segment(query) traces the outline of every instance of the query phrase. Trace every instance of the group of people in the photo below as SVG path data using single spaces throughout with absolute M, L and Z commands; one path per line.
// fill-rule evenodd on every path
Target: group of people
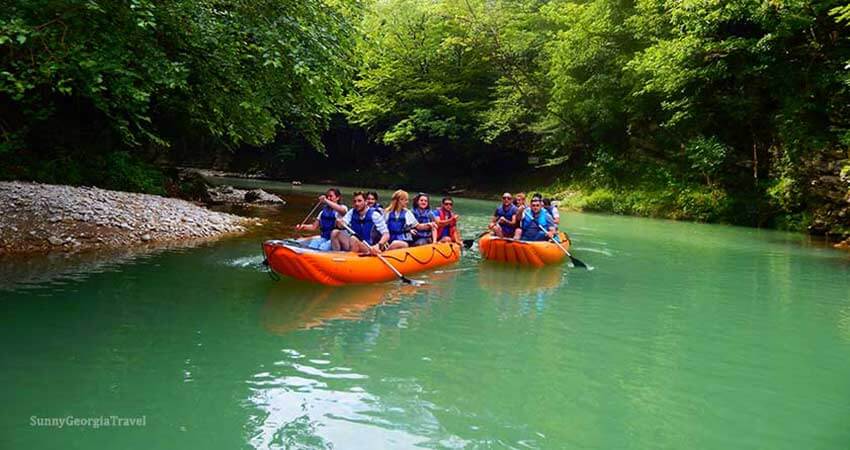
M 318 198 L 323 206 L 313 222 L 296 226 L 299 231 L 319 231 L 320 235 L 300 240 L 304 246 L 322 251 L 352 251 L 360 253 L 379 254 L 383 251 L 429 244 L 437 242 L 461 242 L 457 226 L 459 217 L 453 210 L 454 201 L 451 197 L 442 198 L 440 208 L 431 209 L 429 196 L 424 193 L 417 194 L 413 200 L 413 209 L 408 208 L 410 195 L 404 190 L 394 191 L 388 207 L 382 208 L 377 192 L 354 192 L 353 197 L 353 207 L 349 208 L 341 203 L 341 194 L 338 189 L 332 188 Z
M 526 203 L 526 194 L 522 192 L 518 193 L 515 198 L 511 193 L 506 192 L 502 196 L 502 204 L 495 210 L 488 227 L 495 236 L 528 241 L 536 241 L 559 240 L 558 229 L 560 222 L 560 217 L 557 207 L 548 199 L 543 198 L 541 194 L 534 194 L 530 202 Z
M 395 190 L 387 208 L 382 207 L 376 192 L 354 192 L 352 208 L 343 204 L 340 189 L 332 188 L 318 198 L 321 209 L 312 222 L 295 226 L 298 231 L 319 231 L 319 235 L 301 239 L 301 245 L 320 251 L 352 251 L 365 254 L 379 254 L 383 251 L 423 245 L 439 242 L 461 242 L 458 226 L 459 215 L 454 212 L 454 200 L 450 197 L 443 197 L 437 209 L 431 209 L 429 195 L 419 192 L 413 199 L 413 206 L 409 208 L 409 194 L 403 190 Z M 526 203 L 525 193 L 518 193 L 515 198 L 509 193 L 505 193 L 490 222 L 489 228 L 495 236 L 532 241 L 558 239 L 557 230 L 560 220 L 557 208 L 547 199 L 538 194 L 533 195 L 530 202 Z

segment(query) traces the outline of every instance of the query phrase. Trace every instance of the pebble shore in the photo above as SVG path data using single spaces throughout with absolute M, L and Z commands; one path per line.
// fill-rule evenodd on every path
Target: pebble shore
M 248 218 L 209 210 L 184 200 L 150 195 L 106 190 L 92 187 L 76 187 L 23 182 L 0 182 L 0 254 L 43 251 L 72 251 L 96 248 L 115 248 L 190 240 L 211 240 L 227 235 L 243 233 L 251 226 L 261 224 L 260 219 Z

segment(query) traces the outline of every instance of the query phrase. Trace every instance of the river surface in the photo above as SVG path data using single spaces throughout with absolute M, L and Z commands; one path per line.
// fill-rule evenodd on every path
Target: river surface
M 563 266 L 521 271 L 482 261 L 473 248 L 456 265 L 414 276 L 430 283 L 418 288 L 395 283 L 335 289 L 268 277 L 261 264 L 260 243 L 264 238 L 292 236 L 292 228 L 313 205 L 315 187 L 251 182 L 282 190 L 290 204 L 281 209 L 254 213 L 271 218 L 270 224 L 254 234 L 189 249 L 172 249 L 109 260 L 54 261 L 45 264 L 45 277 L 20 277 L 17 267 L 41 265 L 47 258 L 2 263 L 0 295 L 0 394 L 0 448 L 123 448 L 216 449 L 332 448 L 343 449 L 410 448 L 788 449 L 850 449 L 850 255 L 810 242 L 800 235 L 754 229 L 574 213 L 562 217 L 573 240 L 573 254 L 595 268 L 591 271 Z M 463 236 L 472 238 L 488 220 L 495 203 L 456 198 Z M 69 417 L 144 417 L 144 426 L 38 426 L 40 419 Z

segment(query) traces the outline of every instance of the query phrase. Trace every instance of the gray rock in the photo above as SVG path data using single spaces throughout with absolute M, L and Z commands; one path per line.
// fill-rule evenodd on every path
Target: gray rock
M 55 236 L 48 237 L 48 241 L 51 245 L 56 246 L 62 245 L 65 241 L 64 240 L 60 238 Z

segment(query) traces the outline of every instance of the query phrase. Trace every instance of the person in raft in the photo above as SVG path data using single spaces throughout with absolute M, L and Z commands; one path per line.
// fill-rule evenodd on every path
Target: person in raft
M 428 195 L 424 193 L 418 193 L 413 202 L 414 206 L 412 212 L 418 223 L 413 232 L 413 241 L 412 246 L 418 246 L 430 244 L 438 241 L 437 236 L 437 225 L 435 221 L 435 213 L 431 209 Z
M 366 191 L 365 195 L 367 207 L 377 209 L 382 211 L 384 208 L 379 202 L 379 196 L 377 192 L 373 191 Z M 372 231 L 372 237 L 373 241 L 378 241 L 381 236 L 377 229 L 373 228 Z
M 340 204 L 341 196 L 341 192 L 335 188 L 331 188 L 323 195 L 319 195 L 318 201 L 325 204 L 317 216 L 311 224 L 300 224 L 296 226 L 296 230 L 303 231 L 320 231 L 320 235 L 303 238 L 299 240 L 303 245 L 314 250 L 325 251 L 331 250 L 331 235 L 336 226 L 336 220 L 344 216 L 348 209 L 345 205 Z
M 354 208 L 348 211 L 343 218 L 337 220 L 337 225 L 341 228 L 346 229 L 350 228 L 355 234 L 351 236 L 347 231 L 339 230 L 334 230 L 331 235 L 332 250 L 337 251 L 351 251 L 376 255 L 387 247 L 390 236 L 383 215 L 379 209 L 367 206 L 365 194 L 358 191 L 353 194 Z M 376 241 L 371 233 L 374 228 L 378 231 L 380 238 Z
M 520 222 L 520 227 L 515 230 L 514 239 L 529 241 L 546 241 L 551 239 L 555 236 L 556 230 L 553 219 L 545 209 L 543 209 L 542 198 L 534 197 L 531 201 L 529 209 L 524 212 Z
M 514 204 L 517 208 L 517 214 L 515 217 L 515 221 L 514 226 L 519 227 L 521 219 L 523 216 L 525 211 L 528 207 L 526 200 L 526 195 L 524 192 L 520 192 L 514 195 Z
M 437 236 L 439 242 L 449 242 L 460 243 L 461 241 L 457 227 L 457 223 L 459 216 L 453 212 L 453 201 L 451 197 L 442 198 L 441 207 L 437 210 L 438 214 L 434 221 L 437 225 Z
M 549 198 L 543 198 L 543 206 L 545 210 L 549 213 L 552 218 L 555 225 L 556 229 L 559 227 L 560 221 L 560 217 L 556 202 L 551 201 Z
M 411 229 L 417 229 L 421 226 L 424 229 L 431 229 L 430 225 L 425 224 L 423 225 L 419 224 L 415 216 L 407 207 L 409 200 L 409 196 L 407 192 L 403 190 L 398 190 L 393 193 L 389 206 L 386 209 L 384 217 L 390 236 L 388 250 L 410 247 L 413 241 Z
M 502 205 L 497 207 L 491 220 L 488 228 L 498 237 L 513 237 L 516 227 L 516 220 L 517 208 L 513 203 L 513 199 L 511 193 L 505 192 L 502 196 Z
M 367 206 L 380 209 L 383 209 L 383 207 L 380 203 L 378 194 L 374 191 L 369 191 L 365 194 L 366 196 Z

